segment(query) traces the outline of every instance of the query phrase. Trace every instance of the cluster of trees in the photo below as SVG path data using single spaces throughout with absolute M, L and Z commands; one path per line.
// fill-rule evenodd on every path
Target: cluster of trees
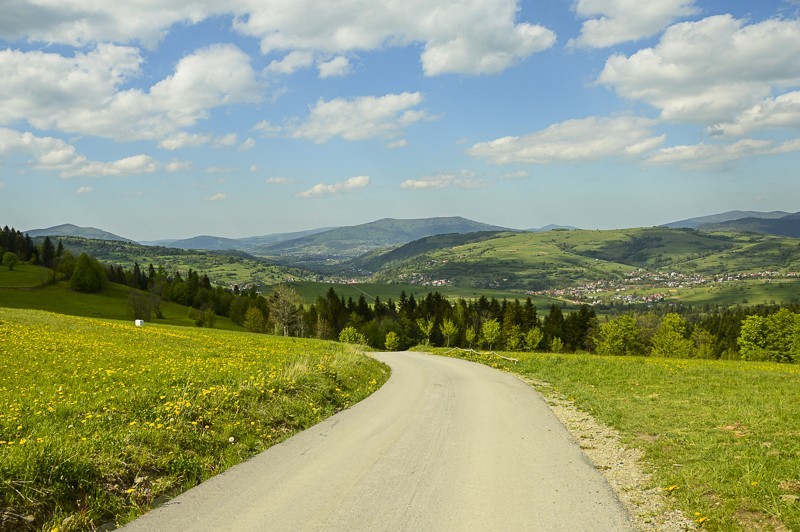
M 598 354 L 615 355 L 659 356 L 681 358 L 734 359 L 789 362 L 800 362 L 800 305 L 791 304 L 783 307 L 775 305 L 706 310 L 702 313 L 695 309 L 680 309 L 683 313 L 671 312 L 661 315 L 654 312 L 636 314 L 632 313 L 624 314 L 600 324 L 595 341 L 595 350 Z
M 77 261 L 73 255 L 64 246 L 60 238 L 56 246 L 49 237 L 45 237 L 41 244 L 37 246 L 31 237 L 13 228 L 5 226 L 0 233 L 0 260 L 9 270 L 13 270 L 18 264 L 23 263 L 38 265 L 48 268 L 52 271 L 52 275 L 47 279 L 43 279 L 43 282 L 54 282 L 59 278 L 70 279 Z

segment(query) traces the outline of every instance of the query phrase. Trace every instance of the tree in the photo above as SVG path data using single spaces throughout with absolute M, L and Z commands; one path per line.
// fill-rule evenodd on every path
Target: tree
M 560 353 L 564 351 L 565 345 L 563 341 L 558 337 L 554 337 L 550 343 L 550 351 L 554 353 Z
M 398 351 L 400 343 L 398 335 L 392 331 L 386 334 L 385 345 L 386 350 L 391 351 Z
M 243 326 L 249 331 L 255 333 L 262 333 L 266 332 L 266 321 L 262 312 L 257 306 L 251 306 L 246 312 L 243 322 Z
M 740 334 L 737 341 L 740 349 L 740 355 L 743 360 L 767 360 L 769 357 L 767 350 L 766 318 L 758 315 L 752 315 L 746 317 L 742 322 Z
M 529 351 L 533 351 L 539 346 L 543 339 L 544 335 L 539 327 L 533 327 L 526 333 L 525 338 L 525 345 Z
M 359 332 L 353 327 L 346 327 L 339 333 L 339 342 L 351 344 L 366 345 L 367 343 L 366 339 L 363 334 Z
M 449 319 L 445 319 L 442 324 L 441 331 L 446 341 L 446 347 L 450 347 L 451 340 L 454 336 L 458 334 L 458 327 L 453 321 Z
M 493 345 L 500 339 L 501 332 L 501 328 L 499 322 L 495 319 L 491 319 L 484 322 L 482 326 L 482 335 L 488 346 L 489 350 L 491 350 Z
M 644 343 L 641 337 L 641 332 L 634 317 L 629 315 L 624 315 L 602 324 L 600 328 L 597 346 L 597 353 L 601 355 L 629 355 L 644 355 Z
M 93 258 L 84 253 L 77 258 L 70 284 L 70 288 L 78 292 L 93 293 L 98 292 L 103 290 L 107 282 L 105 269 Z
M 706 359 L 711 359 L 715 358 L 714 347 L 718 341 L 717 337 L 705 329 L 700 327 L 695 327 L 690 336 L 690 341 L 692 342 L 693 348 L 692 352 L 695 358 Z
M 506 335 L 506 348 L 511 351 L 517 351 L 523 343 L 523 338 L 520 325 L 514 324 L 507 328 L 505 335 Z
M 49 237 L 50 236 L 46 236 L 42 245 L 41 259 L 42 265 L 48 268 L 53 268 L 54 264 L 54 260 L 56 255 L 56 251 L 55 247 Z
M 425 319 L 421 318 L 417 319 L 416 323 L 425 338 L 424 345 L 429 346 L 430 344 L 430 338 L 433 332 L 434 326 L 435 325 L 433 317 Z
M 7 267 L 9 271 L 13 271 L 14 267 L 18 264 L 19 260 L 15 253 L 9 251 L 3 255 L 2 260 L 3 265 Z
M 676 313 L 668 313 L 661 321 L 651 339 L 651 355 L 662 357 L 689 358 L 692 352 L 692 341 L 686 338 L 686 328 L 684 319 Z
M 297 308 L 300 302 L 300 297 L 294 289 L 287 285 L 279 285 L 274 287 L 268 299 L 269 315 L 270 320 L 278 330 L 282 330 L 284 336 L 289 336 L 290 327 L 295 323 L 297 316 Z
M 477 328 L 473 326 L 469 326 L 466 330 L 465 335 L 465 339 L 470 348 L 474 349 L 478 334 L 477 333 Z

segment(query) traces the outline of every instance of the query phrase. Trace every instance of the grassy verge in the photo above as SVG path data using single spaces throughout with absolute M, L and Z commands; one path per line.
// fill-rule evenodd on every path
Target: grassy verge
M 620 431 L 626 444 L 641 448 L 654 474 L 653 481 L 670 495 L 676 506 L 707 528 L 718 530 L 778 530 L 783 528 L 800 531 L 800 365 L 646 358 L 601 357 L 593 355 L 579 355 L 515 353 L 508 356 L 520 359 L 516 364 L 491 355 L 458 355 L 466 358 L 550 383 L 561 394 L 602 422 Z M 434 349 L 439 355 L 447 351 Z
M 213 330 L 151 325 L 139 329 L 126 322 L 113 322 L 32 311 L 0 308 L 0 529 L 86 530 L 109 523 L 125 523 L 170 495 L 194 485 L 369 395 L 388 378 L 388 370 L 377 362 L 334 343 Z

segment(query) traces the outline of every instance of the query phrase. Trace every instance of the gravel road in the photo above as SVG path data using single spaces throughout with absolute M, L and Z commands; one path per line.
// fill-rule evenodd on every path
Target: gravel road
M 393 369 L 391 379 L 369 398 L 189 491 L 129 524 L 125 531 L 230 530 L 466 530 L 613 531 L 633 529 L 627 513 L 602 475 L 594 468 L 536 390 L 510 375 L 462 360 L 408 352 L 374 354 Z

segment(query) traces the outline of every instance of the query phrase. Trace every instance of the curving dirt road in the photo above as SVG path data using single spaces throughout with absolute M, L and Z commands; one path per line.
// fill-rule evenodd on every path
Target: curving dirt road
M 517 530 L 612 531 L 633 529 L 627 514 L 603 478 L 589 462 L 537 392 L 514 377 L 488 367 L 459 360 L 408 352 L 375 354 L 392 368 L 392 378 L 369 398 L 191 490 L 128 525 L 124 530 L 194 530 Z

